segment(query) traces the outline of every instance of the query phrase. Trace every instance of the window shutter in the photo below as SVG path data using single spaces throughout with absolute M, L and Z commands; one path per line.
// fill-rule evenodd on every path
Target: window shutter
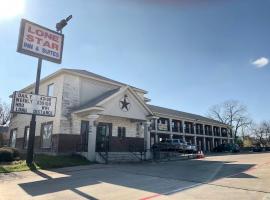
M 126 136 L 126 127 L 123 127 L 122 136 L 124 139 Z
M 121 138 L 121 133 L 122 135 L 121 131 L 121 127 L 118 127 L 118 137 Z

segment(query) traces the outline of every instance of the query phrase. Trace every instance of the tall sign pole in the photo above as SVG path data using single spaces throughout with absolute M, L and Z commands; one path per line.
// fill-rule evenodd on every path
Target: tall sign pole
M 21 23 L 19 39 L 17 48 L 17 52 L 33 56 L 38 58 L 38 62 L 36 78 L 35 87 L 35 96 L 31 94 L 16 92 L 14 94 L 12 106 L 12 112 L 16 113 L 27 114 L 32 114 L 30 124 L 30 128 L 28 144 L 26 163 L 29 165 L 33 163 L 34 151 L 35 136 L 36 124 L 36 115 L 43 115 L 52 117 L 55 115 L 50 115 L 51 111 L 50 107 L 43 106 L 40 108 L 37 100 L 44 100 L 44 97 L 40 97 L 39 92 L 40 79 L 42 64 L 43 59 L 60 64 L 62 60 L 63 45 L 64 41 L 64 36 L 62 33 L 62 29 L 66 26 L 68 21 L 72 18 L 72 14 L 70 16 L 56 24 L 57 32 L 24 19 L 22 19 Z M 27 107 L 24 104 L 16 103 L 19 98 L 30 98 L 32 104 Z M 49 97 L 45 98 L 48 102 L 53 99 Z M 47 104 L 51 106 L 51 103 Z M 18 95 L 18 98 L 15 96 Z
M 26 162 L 28 165 L 32 164 L 33 160 L 34 150 L 35 134 L 36 124 L 36 114 L 32 114 L 32 115 L 31 119 L 30 124 L 29 141 L 28 142 L 27 155 Z M 35 89 L 35 94 L 38 95 L 39 93 L 40 78 L 42 65 L 42 59 L 40 58 L 38 58 L 38 62 L 36 78 Z

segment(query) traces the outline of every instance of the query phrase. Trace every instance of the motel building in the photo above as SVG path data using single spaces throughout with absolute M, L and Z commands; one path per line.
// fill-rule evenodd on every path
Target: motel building
M 42 79 L 40 83 L 40 95 L 53 96 L 57 98 L 56 109 L 56 113 L 54 117 L 37 116 L 36 130 L 35 135 L 35 153 L 62 154 L 79 153 L 91 161 L 103 162 L 105 156 L 113 158 L 118 155 L 133 155 L 134 152 L 146 152 L 144 155 L 146 159 L 151 159 L 151 146 L 155 143 L 168 138 L 179 138 L 196 145 L 201 149 L 205 151 L 210 151 L 219 144 L 233 142 L 229 126 L 219 122 L 202 116 L 156 106 L 149 104 L 150 99 L 146 98 L 147 91 L 83 70 L 75 69 L 61 69 Z M 19 114 L 14 113 L 11 120 L 10 127 L 10 146 L 18 148 L 22 151 L 26 151 L 28 143 L 30 121 L 31 115 Z M 34 84 L 32 84 L 19 91 L 29 93 L 34 93 Z M 135 157 L 129 156 L 130 160 Z

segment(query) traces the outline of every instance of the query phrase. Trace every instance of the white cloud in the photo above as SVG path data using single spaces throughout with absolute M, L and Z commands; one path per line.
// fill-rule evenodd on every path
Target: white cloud
M 264 57 L 260 57 L 262 58 L 259 58 L 252 62 L 252 64 L 256 66 L 256 68 L 261 68 L 265 66 L 269 63 L 269 59 Z

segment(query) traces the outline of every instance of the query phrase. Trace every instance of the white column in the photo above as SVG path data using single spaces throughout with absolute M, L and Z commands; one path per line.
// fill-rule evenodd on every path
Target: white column
M 206 149 L 206 144 L 205 131 L 205 124 L 202 124 L 202 128 L 203 132 L 202 130 L 204 136 L 203 137 L 203 149 L 202 149 L 205 153 Z
M 169 118 L 169 130 L 171 134 L 172 132 L 172 120 L 173 119 Z
M 96 128 L 95 123 L 96 119 L 100 116 L 98 115 L 90 115 L 88 116 L 89 122 L 89 127 L 88 142 L 88 146 L 87 159 L 90 161 L 95 161 L 96 159 Z
M 204 135 L 203 139 L 203 143 L 204 147 L 203 145 L 203 151 L 206 151 L 206 139 Z
M 169 127 L 170 135 L 170 139 L 174 138 L 173 137 L 172 130 L 172 120 L 173 119 L 169 118 Z
M 202 124 L 203 135 L 205 135 L 205 124 Z
M 212 126 L 212 151 L 214 147 L 214 126 L 212 124 L 211 128 Z
M 144 125 L 144 137 L 145 153 L 145 158 L 146 160 L 150 159 L 151 154 L 150 147 L 151 149 L 150 144 L 150 124 L 151 124 L 150 122 L 146 122 Z
M 156 143 L 160 142 L 158 140 L 157 130 L 158 132 L 158 120 L 159 119 L 155 118 L 155 143 Z
M 228 128 L 226 129 L 227 131 L 227 142 L 229 145 L 229 136 L 230 134 Z
M 183 132 L 182 130 L 183 136 L 183 141 L 187 141 L 185 139 L 185 132 L 184 121 L 182 119 L 181 124 L 182 122 L 182 128 Z
M 197 134 L 196 123 L 191 124 L 193 125 L 194 137 L 194 144 L 197 145 L 197 135 L 196 137 Z

